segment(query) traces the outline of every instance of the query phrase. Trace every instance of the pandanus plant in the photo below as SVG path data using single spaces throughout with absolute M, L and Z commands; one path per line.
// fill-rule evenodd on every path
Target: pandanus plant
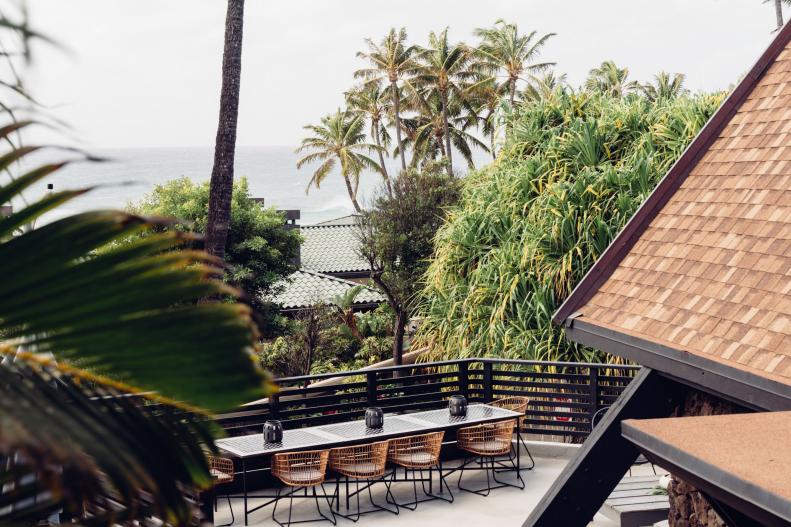
M 626 98 L 596 90 L 575 93 L 560 85 L 550 98 L 528 101 L 518 108 L 496 164 L 464 178 L 461 203 L 449 211 L 448 220 L 436 234 L 434 255 L 425 277 L 422 308 L 423 320 L 413 346 L 429 346 L 428 360 L 477 356 L 574 361 L 603 360 L 594 350 L 566 342 L 561 329 L 551 323 L 552 314 L 600 255 L 719 105 L 722 94 L 687 96 L 649 100 L 637 95 Z

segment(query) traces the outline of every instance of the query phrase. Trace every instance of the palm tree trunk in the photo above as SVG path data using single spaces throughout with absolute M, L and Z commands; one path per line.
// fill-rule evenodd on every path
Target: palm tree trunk
M 400 108 L 400 96 L 397 85 L 397 81 L 391 81 L 391 87 L 394 106 L 396 137 L 401 158 L 402 170 L 406 170 L 406 165 L 403 144 L 402 146 L 401 131 Z
M 495 129 L 493 125 L 492 128 L 490 132 L 490 152 L 492 156 L 493 160 L 496 160 L 495 138 Z
M 383 153 L 381 149 L 378 149 L 378 154 L 382 171 L 382 173 L 386 188 L 389 197 L 392 197 L 392 189 L 388 173 L 385 164 Z M 376 145 L 381 148 L 381 144 L 379 126 L 379 122 L 375 120 L 372 124 L 374 140 Z
M 224 259 L 226 241 L 230 223 L 230 213 L 234 174 L 234 162 L 240 86 L 244 0 L 229 0 L 226 17 L 219 118 L 215 144 L 214 162 L 211 176 L 207 223 L 205 237 L 205 248 L 208 253 Z
M 441 93 L 442 110 L 443 124 L 443 130 L 446 150 L 445 154 L 448 162 L 448 174 L 451 178 L 454 176 L 453 172 L 451 146 L 447 108 L 447 94 L 444 92 Z
M 775 11 L 777 23 L 777 28 L 778 30 L 782 28 L 784 24 L 783 18 L 782 5 L 782 0 L 775 0 Z
M 356 198 L 356 194 L 352 186 L 350 179 L 344 174 L 343 176 L 347 189 L 347 191 L 352 202 L 353 206 L 355 210 L 358 214 L 362 212 L 362 210 Z
M 516 80 L 517 79 L 511 78 L 509 80 L 509 100 L 511 108 L 513 109 L 515 102 Z

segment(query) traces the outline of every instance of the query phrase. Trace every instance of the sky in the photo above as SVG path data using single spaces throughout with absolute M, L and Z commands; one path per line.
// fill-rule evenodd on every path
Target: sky
M 240 146 L 295 145 L 303 138 L 302 126 L 316 121 L 343 103 L 342 92 L 353 85 L 352 72 L 363 65 L 355 52 L 365 49 L 364 38 L 380 39 L 391 27 L 405 27 L 413 43 L 424 44 L 430 31 L 449 27 L 451 39 L 474 43 L 473 30 L 503 18 L 527 32 L 558 33 L 544 49 L 542 60 L 554 62 L 572 84 L 581 84 L 590 69 L 609 59 L 629 68 L 632 79 L 645 81 L 661 70 L 685 73 L 690 90 L 727 89 L 747 71 L 770 40 L 775 23 L 773 6 L 761 0 L 437 0 L 280 0 L 246 0 L 238 142 Z M 79 144 L 87 148 L 213 146 L 218 113 L 225 2 L 220 0 L 27 0 L 33 25 L 59 42 L 62 47 L 38 46 L 26 78 L 30 90 L 53 114 L 70 125 Z

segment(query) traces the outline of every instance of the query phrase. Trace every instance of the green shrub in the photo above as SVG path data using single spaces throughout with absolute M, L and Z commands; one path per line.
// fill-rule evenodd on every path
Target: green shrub
M 226 280 L 246 292 L 250 304 L 255 308 L 259 324 L 267 335 L 281 331 L 275 317 L 277 310 L 262 299 L 266 296 L 273 294 L 278 282 L 296 270 L 295 261 L 301 239 L 296 229 L 286 229 L 284 216 L 273 208 L 264 208 L 251 198 L 246 177 L 234 182 L 231 210 L 231 221 L 226 248 Z M 188 223 L 177 225 L 178 229 L 201 233 L 205 231 L 208 210 L 209 182 L 196 183 L 185 177 L 181 177 L 156 186 L 153 191 L 137 203 L 130 204 L 126 207 L 137 214 L 175 217 Z

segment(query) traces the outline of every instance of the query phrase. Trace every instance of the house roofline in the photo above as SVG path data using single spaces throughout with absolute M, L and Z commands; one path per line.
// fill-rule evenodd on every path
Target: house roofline
M 779 32 L 750 70 L 704 126 L 657 186 L 558 309 L 553 316 L 553 321 L 557 324 L 563 324 L 565 320 L 587 302 L 604 282 L 608 279 L 651 222 L 672 196 L 710 146 L 716 139 L 768 68 L 782 51 L 791 39 L 791 24 L 786 24 Z

